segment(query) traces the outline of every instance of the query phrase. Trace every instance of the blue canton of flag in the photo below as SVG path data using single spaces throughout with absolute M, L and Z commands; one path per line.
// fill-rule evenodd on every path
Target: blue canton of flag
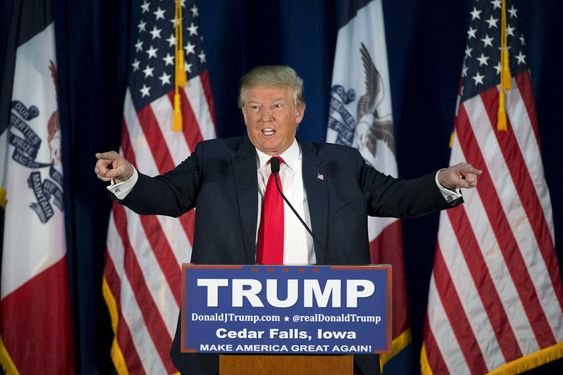
M 460 100 L 464 101 L 487 90 L 493 86 L 499 84 L 501 67 L 500 59 L 501 33 L 501 21 L 500 16 L 501 0 L 481 1 L 482 5 L 478 10 L 475 6 L 470 13 L 470 25 L 467 34 L 467 43 L 462 71 L 462 83 Z M 518 20 L 516 8 L 512 5 L 507 11 L 507 35 L 511 74 L 515 76 L 527 70 L 526 57 L 523 50 L 525 45 L 524 37 L 517 25 Z
M 138 31 L 138 36 L 134 46 L 135 55 L 131 66 L 132 70 L 129 83 L 134 105 L 137 111 L 154 100 L 164 95 L 174 88 L 175 48 L 176 44 L 175 27 L 175 1 L 169 1 L 152 4 L 145 0 L 141 6 L 141 18 L 137 27 Z M 199 11 L 194 1 L 185 1 L 181 2 L 184 9 L 183 31 L 185 60 L 184 67 L 189 79 L 200 74 L 206 67 L 206 56 L 203 50 L 203 38 L 200 34 L 198 23 Z

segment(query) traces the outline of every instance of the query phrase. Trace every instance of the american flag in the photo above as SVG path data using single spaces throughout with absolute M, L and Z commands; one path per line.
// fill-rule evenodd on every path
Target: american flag
M 353 0 L 346 9 L 348 13 L 343 15 L 346 21 L 338 33 L 332 80 L 331 98 L 327 134 L 327 142 L 343 144 L 357 148 L 367 162 L 383 173 L 397 177 L 398 173 L 393 127 L 392 113 L 383 10 L 381 0 L 375 0 L 367 2 Z M 381 218 L 369 217 L 368 225 L 371 259 L 372 263 L 384 263 L 393 265 L 392 328 L 392 346 L 390 354 L 381 354 L 380 361 L 381 367 L 410 343 L 411 337 L 409 325 L 403 255 L 402 230 L 401 222 L 395 218 Z
M 179 314 L 181 277 L 181 263 L 190 261 L 194 215 L 193 210 L 178 219 L 158 216 L 139 216 L 118 204 L 113 204 L 109 226 L 103 284 L 103 293 L 110 312 L 114 334 L 112 357 L 118 373 L 151 374 L 176 373 L 169 353 Z M 182 1 L 184 66 L 188 81 L 185 87 L 179 90 L 183 123 L 183 131 L 173 131 L 175 55 L 175 0 L 163 1 L 143 1 L 137 27 L 138 36 L 134 43 L 134 54 L 124 106 L 122 129 L 121 154 L 139 170 L 150 175 L 161 174 L 171 169 L 187 157 L 199 141 L 216 137 L 214 112 L 205 54 L 202 47 L 203 41 L 198 24 L 199 12 L 195 1 Z
M 423 374 L 449 374 L 518 373 L 554 360 L 563 356 L 563 296 L 559 265 L 556 257 L 551 202 L 543 171 L 540 141 L 523 34 L 518 30 L 520 16 L 512 1 L 474 1 L 471 13 L 457 108 L 450 164 L 467 161 L 483 171 L 476 189 L 464 193 L 465 205 L 441 214 L 434 268 L 431 280 L 421 362 Z M 501 65 L 500 59 L 502 20 L 503 11 L 505 15 L 505 27 L 512 87 L 504 91 L 508 130 L 497 129 Z

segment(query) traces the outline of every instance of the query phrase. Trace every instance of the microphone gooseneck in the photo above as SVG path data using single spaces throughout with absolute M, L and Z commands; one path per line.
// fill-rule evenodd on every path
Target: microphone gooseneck
M 294 214 L 298 219 L 313 239 L 318 245 L 321 250 L 326 257 L 327 260 L 332 261 L 332 258 L 321 242 L 317 238 L 312 231 L 285 196 L 280 188 L 278 181 L 278 176 L 280 169 L 280 160 L 276 157 L 274 157 L 270 160 L 271 172 L 276 177 L 274 178 L 277 190 Z
M 271 172 L 276 176 L 277 176 L 280 170 L 280 161 L 278 157 L 274 157 L 270 159 Z M 276 182 L 277 184 L 277 181 Z

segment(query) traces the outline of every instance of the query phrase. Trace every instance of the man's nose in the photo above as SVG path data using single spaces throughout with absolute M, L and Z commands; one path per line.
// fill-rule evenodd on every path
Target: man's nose
M 272 109 L 268 107 L 263 107 L 261 113 L 261 120 L 266 122 L 271 121 L 273 116 Z

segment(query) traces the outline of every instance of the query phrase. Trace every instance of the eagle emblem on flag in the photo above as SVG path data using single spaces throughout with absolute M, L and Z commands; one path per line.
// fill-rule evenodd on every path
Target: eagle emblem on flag
M 333 85 L 331 91 L 331 99 L 329 113 L 329 127 L 338 133 L 336 143 L 355 147 L 366 157 L 375 158 L 377 150 L 377 140 L 387 145 L 395 157 L 395 141 L 393 133 L 393 124 L 391 114 L 381 114 L 378 108 L 383 99 L 385 93 L 383 81 L 365 44 L 361 41 L 359 51 L 359 56 L 362 62 L 364 87 L 357 89 L 362 89 L 364 93 L 358 99 L 356 105 L 356 117 L 351 113 L 356 96 L 356 88 L 345 89 L 340 83 Z

